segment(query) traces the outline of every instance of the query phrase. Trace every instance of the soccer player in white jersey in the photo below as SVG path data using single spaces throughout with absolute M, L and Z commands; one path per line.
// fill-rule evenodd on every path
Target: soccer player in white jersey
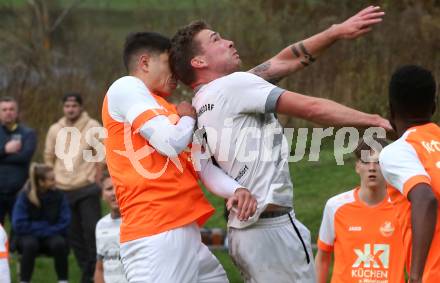
M 124 272 L 122 264 L 120 260 L 120 250 L 119 245 L 120 227 L 121 221 L 119 207 L 117 202 L 113 185 L 108 172 L 103 172 L 103 175 L 101 183 L 103 200 L 106 202 L 110 209 L 110 213 L 99 220 L 96 226 L 96 237 L 97 259 L 94 276 L 94 283 L 123 283 L 127 282 Z
M 0 223 L 0 282 L 5 283 L 10 283 L 10 273 L 8 261 L 9 254 L 8 247 L 8 240 L 7 235 L 2 225 Z
M 338 39 L 343 38 L 355 38 L 369 31 L 373 25 L 379 22 L 384 14 L 378 7 L 368 7 L 346 21 L 338 25 L 334 25 L 325 31 L 284 49 L 276 56 L 248 72 L 238 72 L 241 61 L 232 41 L 222 39 L 218 33 L 212 30 L 203 22 L 195 22 L 179 30 L 172 40 L 170 55 L 171 66 L 174 73 L 182 82 L 196 90 L 193 103 L 198 115 L 198 127 L 206 130 L 207 144 L 219 166 L 229 175 L 250 190 L 257 199 L 258 207 L 255 215 L 246 221 L 240 221 L 233 210 L 229 219 L 230 253 L 243 274 L 246 282 L 315 282 L 315 273 L 311 252 L 309 231 L 296 219 L 292 209 L 293 191 L 287 160 L 290 151 L 283 144 L 282 128 L 274 113 L 286 114 L 326 125 L 377 126 L 391 129 L 389 122 L 380 116 L 363 113 L 329 100 L 306 96 L 281 89 L 263 79 L 269 79 L 274 81 L 315 61 L 315 56 Z M 278 133 L 274 138 L 258 138 L 263 134 L 257 130 L 266 128 Z M 222 143 L 216 137 L 231 137 Z M 209 129 L 215 130 L 217 134 L 209 133 Z M 245 138 L 249 134 L 253 138 Z M 253 132 L 247 133 L 250 128 Z

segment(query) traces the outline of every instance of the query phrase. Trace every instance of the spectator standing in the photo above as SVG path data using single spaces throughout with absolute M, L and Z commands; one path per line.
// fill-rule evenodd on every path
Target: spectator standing
M 62 99 L 64 116 L 57 122 L 50 127 L 46 139 L 44 154 L 45 163 L 53 167 L 56 178 L 56 186 L 60 189 L 65 192 L 71 208 L 72 218 L 69 233 L 69 240 L 79 266 L 82 272 L 81 282 L 86 283 L 93 282 L 93 277 L 96 260 L 95 229 L 97 223 L 101 216 L 100 195 L 100 189 L 97 184 L 101 174 L 101 163 L 92 162 L 86 161 L 83 157 L 83 152 L 95 149 L 87 141 L 90 128 L 100 127 L 99 122 L 89 117 L 86 111 L 83 110 L 83 100 L 80 94 L 76 93 L 66 93 Z M 68 150 L 75 149 L 76 155 L 72 157 L 71 164 L 56 155 L 56 146 Z M 65 139 L 56 139 L 60 132 L 67 129 L 75 130 Z M 75 132 L 80 133 L 80 137 L 74 138 L 73 136 Z M 57 140 L 66 144 L 57 144 Z M 78 144 L 74 143 L 78 140 Z
M 28 177 L 29 165 L 36 147 L 36 135 L 34 130 L 18 122 L 18 104 L 16 100 L 10 97 L 2 97 L 0 100 L 0 120 L 1 124 L 0 131 L 0 223 L 4 223 L 7 214 L 11 217 L 13 207 L 18 191 L 22 188 Z

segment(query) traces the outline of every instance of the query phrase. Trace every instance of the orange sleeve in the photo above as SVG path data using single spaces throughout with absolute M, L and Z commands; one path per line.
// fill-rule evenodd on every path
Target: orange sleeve
M 431 181 L 429 177 L 424 175 L 418 175 L 410 178 L 404 183 L 403 189 L 403 193 L 405 197 L 408 197 L 408 193 L 418 184 L 423 183 L 425 183 L 429 185 L 431 184 Z
M 332 252 L 334 247 L 323 242 L 319 239 L 318 240 L 317 245 L 319 249 L 320 249 L 326 252 Z
M 149 109 L 137 116 L 132 125 L 133 129 L 137 130 L 146 122 L 156 116 L 163 115 L 167 115 L 167 114 L 166 110 L 162 109 Z
M 8 250 L 9 252 L 9 248 L 8 241 L 6 241 L 5 246 L 5 250 L 4 252 L 0 252 L 0 259 L 4 258 L 8 258 L 9 257 Z

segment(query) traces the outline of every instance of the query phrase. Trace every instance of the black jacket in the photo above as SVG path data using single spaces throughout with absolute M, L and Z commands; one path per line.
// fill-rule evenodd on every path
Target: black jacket
M 5 126 L 0 126 L 0 194 L 16 194 L 24 185 L 28 177 L 29 165 L 36 147 L 37 140 L 36 139 L 36 134 L 34 130 L 23 125 L 19 124 L 15 130 L 9 131 Z M 11 136 L 15 134 L 21 135 L 22 148 L 18 153 L 12 154 L 5 154 L 5 146 L 7 142 L 11 140 Z

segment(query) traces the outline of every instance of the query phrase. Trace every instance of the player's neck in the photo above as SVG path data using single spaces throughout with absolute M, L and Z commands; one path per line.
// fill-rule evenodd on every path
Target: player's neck
M 410 119 L 400 120 L 400 119 L 396 121 L 395 122 L 396 131 L 399 137 L 403 135 L 408 129 L 413 127 L 426 124 L 431 122 L 432 121 L 428 118 L 424 118 L 422 119 Z
M 361 201 L 369 206 L 374 206 L 382 202 L 386 196 L 387 192 L 386 193 L 386 188 L 385 186 L 372 188 L 365 185 L 361 184 L 360 189 L 358 193 L 358 196 Z
M 142 81 L 147 88 L 150 92 L 154 92 L 154 90 L 152 88 L 152 81 L 148 74 L 142 72 L 136 71 L 134 71 L 129 73 L 129 76 L 135 77 Z
M 121 214 L 120 216 L 120 212 L 119 209 L 115 209 L 117 210 L 111 210 L 110 215 L 112 219 L 115 219 L 120 218 Z
M 194 89 L 196 89 L 203 85 L 207 84 L 213 81 L 226 75 L 228 74 L 225 74 L 208 70 L 207 70 L 202 72 L 202 71 L 197 74 L 197 78 L 196 81 L 190 86 Z

